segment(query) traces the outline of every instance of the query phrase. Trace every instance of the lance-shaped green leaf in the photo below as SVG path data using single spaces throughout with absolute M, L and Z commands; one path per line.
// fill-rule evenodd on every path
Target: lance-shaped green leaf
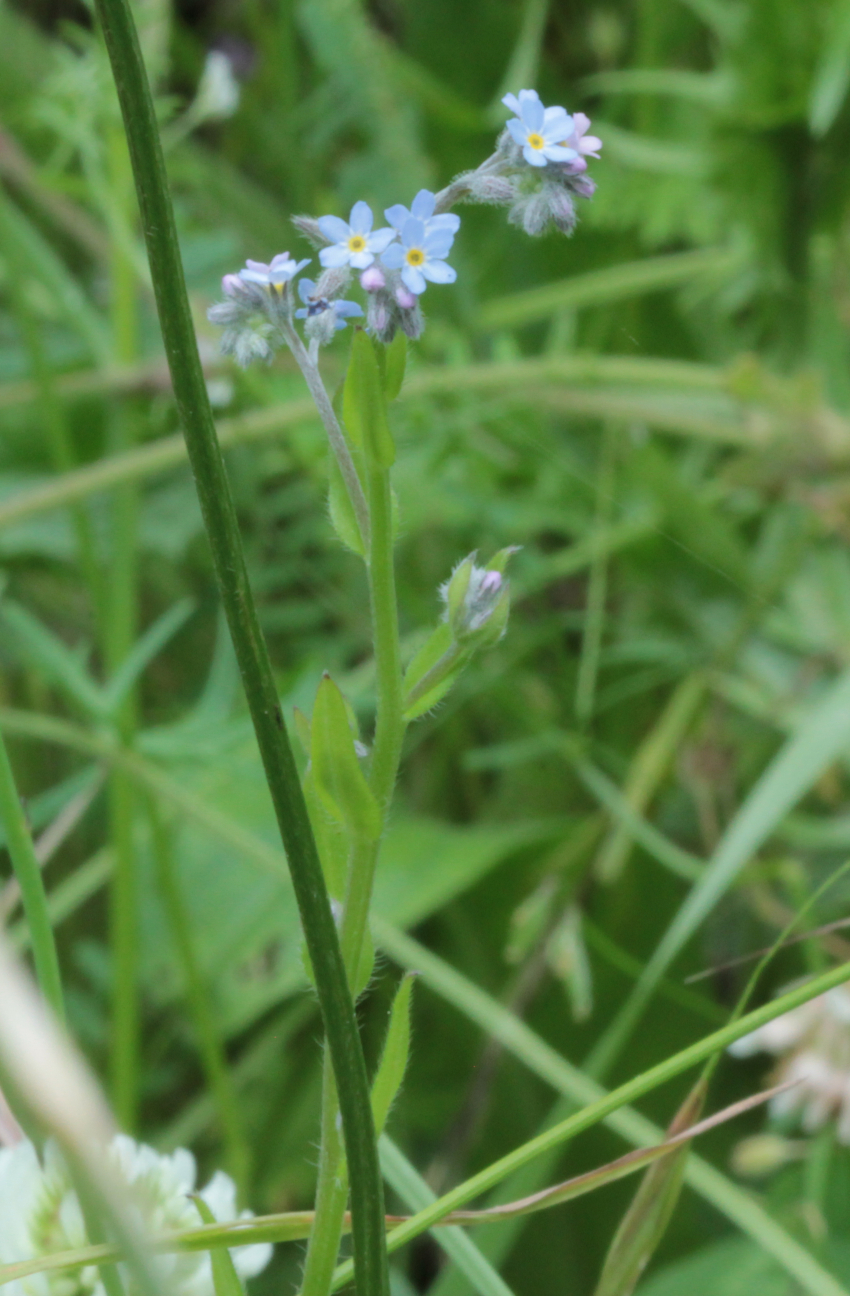
M 371 1098 L 374 1124 L 377 1135 L 383 1131 L 389 1111 L 401 1085 L 408 1062 L 410 1041 L 410 1009 L 412 989 L 415 978 L 414 974 L 408 973 L 402 978 L 393 1001 L 381 1059 L 372 1085 Z
M 216 1248 L 209 1251 L 215 1296 L 245 1296 L 244 1289 L 237 1273 L 229 1251 L 224 1248 Z M 204 1224 L 213 1225 L 218 1223 L 209 1206 L 199 1194 L 192 1194 L 192 1199 Z
M 352 443 L 363 449 L 366 459 L 381 468 L 389 468 L 395 460 L 395 449 L 387 419 L 384 382 L 374 345 L 363 329 L 354 331 L 350 358 L 343 395 L 343 412 L 345 425 Z
M 311 765 L 317 794 L 327 810 L 335 819 L 344 824 L 352 836 L 376 839 L 381 833 L 381 811 L 360 767 L 348 711 L 341 691 L 326 672 L 319 685 L 311 725 Z
M 328 505 L 331 522 L 338 537 L 343 545 L 365 559 L 365 549 L 350 496 L 335 457 L 330 456 Z
M 653 1164 L 647 1171 L 611 1243 L 594 1296 L 630 1296 L 646 1266 L 664 1235 L 680 1195 L 690 1144 L 686 1142 Z M 706 1096 L 706 1081 L 701 1077 L 678 1110 L 668 1130 L 668 1137 L 673 1139 L 692 1127 L 700 1115 Z
M 386 398 L 388 402 L 394 401 L 400 394 L 405 374 L 407 357 L 407 337 L 399 330 L 389 345 L 385 348 L 384 379 Z

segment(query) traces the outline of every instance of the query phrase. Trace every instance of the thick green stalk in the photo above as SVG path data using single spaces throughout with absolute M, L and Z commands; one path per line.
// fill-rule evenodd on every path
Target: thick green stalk
M 41 872 L 15 782 L 5 743 L 0 735 L 0 818 L 5 829 L 10 857 L 21 891 L 24 909 L 29 929 L 37 979 L 42 993 L 60 1021 L 64 1021 L 64 1006 L 58 960 Z
M 210 544 L 214 566 L 292 878 L 313 969 L 331 1057 L 338 1081 L 345 1143 L 352 1188 L 353 1238 L 358 1292 L 363 1296 L 386 1296 L 388 1286 L 382 1182 L 378 1162 L 367 1075 L 353 1005 L 327 891 L 248 578 L 234 504 L 217 439 L 191 317 L 154 109 L 127 0 L 96 0 L 114 72 L 130 148 L 159 315 L 177 403 Z
M 385 814 L 394 790 L 404 733 L 402 679 L 393 552 L 391 483 L 388 470 L 373 468 L 369 475 L 369 555 L 368 570 L 378 698 L 375 736 L 370 771 L 370 786 Z M 322 1133 L 314 1226 L 311 1232 L 301 1296 L 328 1296 L 341 1240 L 349 1183 L 337 1126 L 338 1098 L 333 1078 L 326 1059 L 323 1078 Z M 374 876 L 380 840 L 360 840 L 352 845 L 341 931 L 342 951 L 350 984 L 355 987 L 367 929 Z

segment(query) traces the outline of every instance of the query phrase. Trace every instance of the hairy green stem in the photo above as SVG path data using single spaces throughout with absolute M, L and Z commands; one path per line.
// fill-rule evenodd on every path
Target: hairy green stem
M 352 1188 L 353 1239 L 358 1296 L 386 1296 L 388 1288 L 383 1196 L 366 1069 L 350 991 L 322 870 L 248 578 L 234 505 L 218 442 L 197 348 L 154 109 L 128 0 L 97 0 L 97 11 L 106 38 L 128 138 L 159 315 L 179 413 L 195 478 L 216 574 L 281 835 L 283 839 L 314 974 L 331 1057 L 339 1085 L 343 1130 Z
M 386 816 L 396 780 L 404 732 L 401 662 L 393 553 L 392 498 L 389 471 L 373 467 L 369 474 L 370 543 L 368 569 L 378 699 L 375 735 L 369 777 L 371 789 Z M 322 1134 L 314 1227 L 311 1232 L 301 1296 L 328 1296 L 343 1230 L 348 1184 L 337 1125 L 338 1095 L 327 1061 L 323 1073 Z M 350 856 L 341 930 L 342 951 L 350 984 L 356 989 L 367 929 L 374 877 L 381 841 L 363 840 L 354 842 Z
M 64 1006 L 58 960 L 41 872 L 16 785 L 4 740 L 0 735 L 0 816 L 5 830 L 9 854 L 20 887 L 26 919 L 29 929 L 37 979 L 42 993 L 60 1021 L 64 1021 Z

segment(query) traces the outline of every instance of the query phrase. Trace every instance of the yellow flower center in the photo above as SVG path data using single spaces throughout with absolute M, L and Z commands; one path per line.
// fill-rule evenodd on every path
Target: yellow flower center
M 364 251 L 366 248 L 366 240 L 364 236 L 357 234 L 350 237 L 348 241 L 348 247 L 351 252 L 356 253 Z
M 545 146 L 545 142 L 542 136 L 536 133 L 532 133 L 527 136 L 527 144 L 533 149 L 538 151 L 543 149 Z
M 408 264 L 415 267 L 421 266 L 425 260 L 425 254 L 420 248 L 411 248 L 407 251 L 406 258 Z

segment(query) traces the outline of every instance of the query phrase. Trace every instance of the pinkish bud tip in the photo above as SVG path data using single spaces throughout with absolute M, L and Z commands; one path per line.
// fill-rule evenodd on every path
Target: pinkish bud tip
M 360 278 L 360 286 L 367 292 L 375 292 L 385 287 L 386 280 L 384 274 L 378 266 L 372 265 L 363 272 Z
M 230 273 L 224 275 L 221 282 L 223 291 L 226 296 L 231 297 L 235 296 L 240 290 L 242 282 L 237 274 Z
M 502 576 L 500 572 L 496 571 L 487 571 L 482 580 L 480 589 L 482 593 L 489 593 L 498 591 L 502 584 Z
M 403 286 L 399 285 L 394 293 L 399 306 L 403 309 L 412 309 L 416 304 L 416 295 L 410 292 Z

